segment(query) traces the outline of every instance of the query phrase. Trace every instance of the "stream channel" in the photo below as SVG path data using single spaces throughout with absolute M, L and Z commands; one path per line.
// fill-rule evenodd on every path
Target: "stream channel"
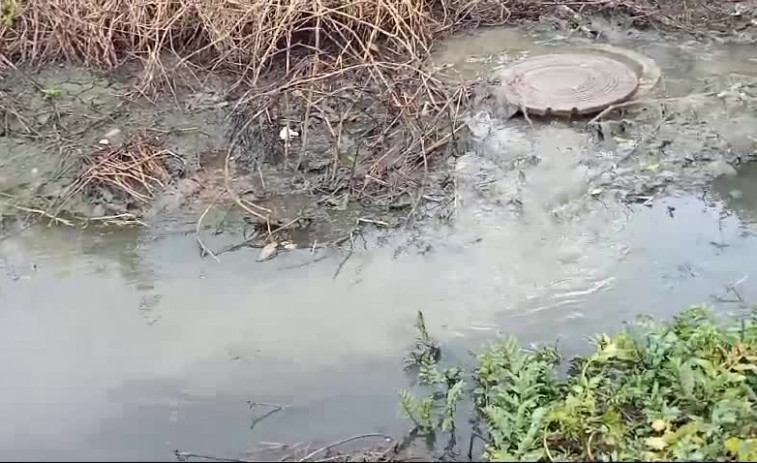
M 172 459 L 174 449 L 236 459 L 263 442 L 328 442 L 357 433 L 382 432 L 401 436 L 410 426 L 399 414 L 397 390 L 411 386 L 401 361 L 413 342 L 415 313 L 422 309 L 430 332 L 441 342 L 446 359 L 471 364 L 470 352 L 506 331 L 526 343 L 559 340 L 563 353 L 584 352 L 588 335 L 616 329 L 642 312 L 665 318 L 692 304 L 704 303 L 724 312 L 744 311 L 757 297 L 757 166 L 746 163 L 754 156 L 757 124 L 754 101 L 757 76 L 757 47 L 664 39 L 654 34 L 615 32 L 610 27 L 602 40 L 652 57 L 662 71 L 662 84 L 655 99 L 707 93 L 709 100 L 678 100 L 665 124 L 655 124 L 659 104 L 625 118 L 637 120 L 625 135 L 615 132 L 598 145 L 588 128 L 564 121 L 501 119 L 490 113 L 471 115 L 470 124 L 478 149 L 449 162 L 457 185 L 453 223 L 387 231 L 366 229 L 347 260 L 345 251 L 301 249 L 284 253 L 267 262 L 256 262 L 260 250 L 246 249 L 224 254 L 219 262 L 199 256 L 194 234 L 168 233 L 142 228 L 80 230 L 39 225 L 0 242 L 0 459 Z M 433 58 L 469 76 L 488 74 L 517 57 L 584 45 L 589 39 L 492 29 L 443 41 Z M 252 420 L 266 409 L 249 410 L 248 401 L 286 406 L 251 429 Z M 653 129 L 657 134 L 622 163 L 618 154 Z

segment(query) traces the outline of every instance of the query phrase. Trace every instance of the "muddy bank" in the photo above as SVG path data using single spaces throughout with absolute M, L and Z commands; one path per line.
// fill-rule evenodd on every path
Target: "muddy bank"
M 406 213 L 410 203 L 373 205 L 369 202 L 349 201 L 348 194 L 320 186 L 338 172 L 337 183 L 343 181 L 349 166 L 333 170 L 329 158 L 320 167 L 312 164 L 296 170 L 288 160 L 267 156 L 265 162 L 248 161 L 270 147 L 261 146 L 230 153 L 234 103 L 238 101 L 227 91 L 228 81 L 208 82 L 201 91 L 184 91 L 172 97 L 166 96 L 152 102 L 133 94 L 129 82 L 75 67 L 52 67 L 37 73 L 18 71 L 2 82 L 4 124 L 0 144 L 0 191 L 3 195 L 2 211 L 7 223 L 13 218 L 76 226 L 147 226 L 166 233 L 195 231 L 200 215 L 213 235 L 229 230 L 243 234 L 254 246 L 254 233 L 285 227 L 287 232 L 282 238 L 310 246 L 318 240 L 324 243 L 344 236 L 363 217 L 388 226 Z M 159 173 L 134 169 L 119 177 L 111 172 L 142 162 L 135 153 L 141 150 L 156 159 Z M 288 142 L 279 138 L 278 128 L 272 126 L 270 135 L 277 151 Z M 110 174 L 100 167 L 109 160 L 113 166 Z M 133 180 L 144 175 L 155 181 Z
M 503 108 L 496 90 L 496 67 L 526 55 L 576 47 L 618 45 L 641 57 L 647 54 L 671 63 L 670 54 L 684 48 L 682 61 L 702 69 L 664 69 L 665 90 L 647 96 L 685 99 L 663 123 L 643 114 L 602 124 L 589 141 L 593 150 L 611 151 L 624 160 L 647 148 L 621 149 L 617 145 L 661 131 L 662 145 L 676 145 L 664 132 L 699 123 L 699 116 L 682 113 L 703 110 L 710 117 L 740 117 L 732 99 L 747 103 L 753 96 L 750 81 L 693 82 L 713 57 L 702 56 L 728 50 L 731 72 L 753 75 L 749 51 L 720 46 L 725 40 L 747 43 L 752 37 L 755 9 L 752 1 L 709 6 L 701 2 L 656 4 L 643 0 L 612 2 L 491 2 L 474 0 L 455 6 L 422 5 L 415 9 L 382 4 L 389 22 L 376 24 L 369 34 L 363 26 L 375 20 L 359 8 L 349 14 L 316 5 L 302 5 L 283 15 L 262 1 L 240 7 L 174 4 L 161 8 L 130 4 L 130 15 L 117 15 L 97 4 L 51 1 L 62 15 L 51 15 L 42 0 L 7 8 L 0 34 L 7 46 L 0 50 L 2 129 L 0 133 L 0 185 L 4 216 L 68 225 L 145 225 L 171 231 L 196 231 L 203 254 L 226 251 L 207 246 L 200 232 L 230 229 L 244 237 L 238 243 L 256 247 L 340 243 L 366 224 L 390 227 L 419 218 L 449 219 L 454 213 L 454 161 L 479 144 L 485 126 L 504 122 L 513 112 Z M 642 180 L 615 186 L 634 197 L 658 190 L 667 182 L 700 183 L 671 177 L 688 175 L 654 161 L 655 153 L 642 156 L 646 166 L 662 166 L 665 178 L 648 178 L 636 171 L 624 176 Z M 500 29 L 488 29 L 472 51 L 465 39 L 437 40 L 452 31 L 507 22 L 520 21 L 533 37 L 526 41 Z M 324 27 L 350 30 L 359 40 L 345 40 L 345 34 L 313 35 L 312 20 Z M 291 38 L 286 41 L 250 18 L 276 19 Z M 693 164 L 715 161 L 733 164 L 746 160 L 739 154 L 729 157 L 689 155 Z M 605 167 L 597 166 L 595 190 L 615 181 Z M 716 152 L 742 141 L 729 139 L 702 150 Z M 91 47 L 79 40 L 84 31 L 99 39 L 100 47 Z M 446 78 L 458 73 L 464 78 L 485 77 L 486 82 L 456 81 Z M 106 77 L 75 65 L 83 62 L 109 73 Z M 593 131 L 579 122 L 571 127 L 585 134 Z M 728 99 L 727 108 L 702 108 Z M 70 22 L 89 7 L 87 20 Z M 49 62 L 70 63 L 62 66 L 29 67 Z M 703 93 L 706 100 L 691 102 L 688 96 Z M 671 33 L 637 29 L 660 26 Z M 656 47 L 671 40 L 682 47 Z M 695 148 L 673 146 L 676 153 Z
M 337 122 L 319 119 L 311 124 L 308 145 L 303 158 L 304 129 L 283 113 L 272 124 L 260 124 L 235 151 L 230 144 L 239 133 L 239 92 L 229 91 L 231 83 L 217 76 L 196 89 L 185 88 L 151 102 L 133 93 L 128 78 L 105 77 L 74 67 L 49 68 L 38 73 L 20 71 L 2 81 L 4 120 L 0 182 L 4 217 L 83 226 L 108 224 L 145 226 L 165 232 L 197 233 L 202 253 L 225 253 L 232 244 L 214 244 L 217 236 L 229 231 L 240 246 L 262 247 L 272 242 L 308 246 L 349 241 L 355 230 L 368 226 L 391 227 L 410 222 L 410 218 L 450 220 L 457 213 L 455 173 L 474 163 L 494 162 L 501 171 L 492 174 L 504 188 L 516 188 L 529 166 L 539 162 L 540 140 L 557 140 L 573 154 L 583 187 L 595 200 L 611 196 L 614 201 L 645 201 L 656 194 L 701 186 L 754 157 L 752 130 L 754 119 L 750 106 L 755 101 L 757 74 L 753 47 L 696 41 L 687 36 L 635 30 L 620 35 L 614 25 L 599 17 L 589 23 L 595 35 L 562 28 L 549 23 L 532 24 L 525 33 L 511 29 L 489 29 L 436 44 L 430 63 L 468 82 L 474 97 L 461 111 L 462 129 L 425 168 L 409 171 L 404 179 L 380 179 L 362 164 L 361 153 L 353 153 L 363 123 L 355 123 L 354 132 L 339 132 L 341 139 L 334 150 L 327 132 Z M 530 55 L 576 51 L 608 54 L 634 63 L 648 87 L 636 97 L 639 102 L 594 121 L 537 121 L 533 129 L 498 97 L 498 72 L 506 64 Z M 137 170 L 133 175 L 155 178 L 158 183 L 126 181 L 136 195 L 103 181 L 115 178 L 111 172 L 91 174 L 109 156 L 124 165 L 139 163 L 133 153 L 141 139 L 153 144 L 144 156 L 158 155 L 159 173 Z M 272 230 L 282 235 L 272 240 Z

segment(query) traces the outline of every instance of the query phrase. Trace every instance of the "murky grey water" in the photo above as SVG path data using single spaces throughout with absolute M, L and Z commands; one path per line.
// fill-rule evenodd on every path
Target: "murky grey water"
M 727 285 L 748 278 L 737 290 L 745 301 L 757 301 L 751 280 L 757 273 L 757 169 L 748 165 L 736 177 L 720 179 L 706 192 L 673 196 L 630 208 L 602 198 L 586 200 L 586 174 L 576 163 L 588 155 L 582 136 L 558 125 L 533 132 L 529 147 L 543 158 L 537 170 L 529 171 L 519 193 L 523 212 L 516 221 L 504 200 L 518 184 L 503 170 L 509 154 L 485 159 L 461 158 L 457 165 L 458 199 L 454 226 L 424 230 L 419 237 L 404 232 L 367 234 L 365 248 L 361 240 L 335 280 L 333 275 L 345 256 L 334 251 L 293 251 L 261 264 L 255 261 L 259 251 L 247 250 L 222 255 L 220 263 L 199 257 L 193 235 L 154 236 L 148 231 L 82 231 L 39 227 L 0 241 L 0 459 L 170 459 L 173 448 L 235 458 L 263 441 L 329 440 L 361 432 L 401 433 L 407 426 L 398 413 L 396 390 L 410 384 L 401 369 L 402 356 L 412 341 L 415 312 L 423 309 L 429 327 L 451 357 L 467 361 L 466 349 L 480 346 L 501 330 L 516 334 L 525 341 L 550 341 L 558 337 L 566 351 L 581 350 L 584 336 L 613 328 L 640 313 L 671 314 L 690 304 L 709 303 L 722 310 L 743 309 Z M 289 406 L 252 429 L 248 400 Z M 451 43 L 470 56 L 470 47 L 488 43 L 496 54 L 500 38 L 465 45 L 467 38 Z M 729 72 L 727 64 L 701 64 L 715 75 Z M 664 72 L 680 66 L 660 60 Z M 724 60 L 742 62 L 740 57 L 727 55 Z
M 703 90 L 708 79 L 728 79 L 732 76 L 741 75 L 757 77 L 757 48 L 752 44 L 722 44 L 662 36 L 656 33 L 633 30 L 622 30 L 597 18 L 592 27 L 602 38 L 600 42 L 577 33 L 543 31 L 541 26 L 525 33 L 516 29 L 500 28 L 490 28 L 457 37 L 453 40 L 443 41 L 434 48 L 433 62 L 439 65 L 452 65 L 463 78 L 470 79 L 487 75 L 518 59 L 542 54 L 580 51 L 585 52 L 599 43 L 629 48 L 654 60 L 663 72 L 661 85 L 667 97 L 679 97 Z
M 715 301 L 715 297 L 732 299 L 725 286 L 757 272 L 757 243 L 750 224 L 729 213 L 730 205 L 688 197 L 666 199 L 596 226 L 596 230 L 577 225 L 542 233 L 535 230 L 522 241 L 494 228 L 481 232 L 476 243 L 448 239 L 432 240 L 435 249 L 424 255 L 413 252 L 394 258 L 395 246 L 378 247 L 351 257 L 338 279 L 331 279 L 340 257 L 329 258 L 303 268 L 286 268 L 313 259 L 306 251 L 286 255 L 268 263 L 255 263 L 253 251 L 230 254 L 220 264 L 198 258 L 192 237 L 174 237 L 152 242 L 136 236 L 83 234 L 65 230 L 36 230 L 2 243 L 4 275 L 0 282 L 0 363 L 4 368 L 0 383 L 0 453 L 4 458 L 167 459 L 174 448 L 234 456 L 262 441 L 293 441 L 334 438 L 359 431 L 401 431 L 405 425 L 397 416 L 396 389 L 408 385 L 401 372 L 401 358 L 413 335 L 411 328 L 416 309 L 424 310 L 431 329 L 458 357 L 465 357 L 463 348 L 479 346 L 500 328 L 532 342 L 558 338 L 569 351 L 582 345 L 581 336 L 617 327 L 619 321 L 643 312 L 667 315 L 687 305 L 704 302 L 735 309 L 738 304 Z M 251 430 L 246 400 L 287 404 L 292 406 Z M 735 210 L 757 204 L 757 196 L 745 192 Z M 746 300 L 757 300 L 757 293 L 748 282 L 738 289 Z

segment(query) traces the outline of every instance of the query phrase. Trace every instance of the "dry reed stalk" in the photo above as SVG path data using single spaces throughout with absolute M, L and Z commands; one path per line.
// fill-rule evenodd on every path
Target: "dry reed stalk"
M 290 72 L 304 56 L 314 56 L 338 68 L 381 60 L 398 62 L 424 58 L 438 34 L 466 24 L 499 24 L 511 19 L 534 18 L 563 5 L 585 12 L 620 10 L 644 20 L 674 27 L 717 25 L 729 19 L 728 6 L 700 0 L 657 2 L 650 0 L 4 0 L 0 20 L 0 61 L 19 62 L 71 61 L 111 68 L 135 58 L 144 61 L 143 85 L 147 86 L 170 75 L 172 67 L 166 64 L 165 57 L 178 58 L 177 66 L 193 63 L 213 69 L 224 68 L 239 71 L 254 83 L 275 64 Z
M 221 0 L 26 0 L 17 2 L 17 8 L 8 19 L 0 22 L 0 54 L 15 62 L 42 62 L 50 60 L 62 60 L 113 68 L 132 58 L 144 61 L 143 81 L 146 85 L 160 78 L 165 71 L 165 54 L 179 58 L 179 65 L 189 62 L 200 63 L 215 69 L 221 67 L 240 71 L 254 82 L 280 57 L 286 57 L 286 69 L 291 69 L 298 58 L 316 51 L 336 64 L 369 60 L 382 56 L 427 54 L 433 34 L 446 25 L 439 23 L 433 11 L 433 2 L 424 0 Z

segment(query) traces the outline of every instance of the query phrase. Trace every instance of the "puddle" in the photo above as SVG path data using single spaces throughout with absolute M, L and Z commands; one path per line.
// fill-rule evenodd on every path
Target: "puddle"
M 757 168 L 747 164 L 734 176 L 723 176 L 710 186 L 710 179 L 731 170 L 724 160 L 748 159 L 754 117 L 719 103 L 698 121 L 661 127 L 655 153 L 637 150 L 630 167 L 622 163 L 624 140 L 600 146 L 588 131 L 563 123 L 485 121 L 471 126 L 479 142 L 475 150 L 457 159 L 454 167 L 455 197 L 453 225 L 390 232 L 368 231 L 355 239 L 353 252 L 293 250 L 264 263 L 256 262 L 260 250 L 244 249 L 222 255 L 220 263 L 199 257 L 193 226 L 159 234 L 152 229 L 73 229 L 39 226 L 0 240 L 0 416 L 0 455 L 7 459 L 171 459 L 173 449 L 236 459 L 262 442 L 330 441 L 363 432 L 403 433 L 409 425 L 399 416 L 397 390 L 411 384 L 402 371 L 402 357 L 412 342 L 416 310 L 424 311 L 427 324 L 449 357 L 468 362 L 467 349 L 477 348 L 503 329 L 528 342 L 559 340 L 566 353 L 585 348 L 584 336 L 611 329 L 643 312 L 665 317 L 695 303 L 707 303 L 723 311 L 746 310 L 743 301 L 757 301 L 751 280 L 757 273 Z M 499 54 L 505 41 L 517 57 L 519 47 L 537 52 L 539 46 L 499 29 L 447 44 L 445 60 L 481 73 L 481 62 L 463 57 Z M 707 48 L 696 52 L 711 59 L 694 74 L 684 58 L 660 59 L 668 92 L 703 87 L 699 77 L 729 74 L 728 56 Z M 254 426 L 247 401 L 282 404 L 286 408 Z M 667 193 L 660 199 L 645 198 L 634 186 L 658 182 Z M 719 146 L 728 146 L 728 156 L 711 154 Z M 663 55 L 650 47 L 641 50 L 656 59 Z M 667 44 L 664 54 L 680 48 Z M 734 293 L 728 286 L 743 280 Z M 641 204 L 625 206 L 630 197 Z M 667 84 L 681 78 L 674 90 Z M 708 145 L 710 138 L 726 145 Z
M 449 65 L 465 79 L 487 77 L 513 61 L 527 57 L 550 53 L 561 53 L 581 51 L 596 53 L 595 47 L 608 45 L 630 49 L 654 60 L 660 68 L 663 78 L 660 85 L 667 97 L 681 97 L 702 89 L 702 83 L 710 79 L 733 75 L 757 76 L 757 48 L 750 44 L 718 44 L 663 36 L 659 33 L 634 30 L 622 33 L 599 20 L 592 28 L 600 32 L 601 40 L 596 40 L 577 34 L 567 34 L 539 27 L 525 33 L 514 28 L 497 28 L 483 29 L 442 41 L 435 45 L 431 61 L 438 65 Z

